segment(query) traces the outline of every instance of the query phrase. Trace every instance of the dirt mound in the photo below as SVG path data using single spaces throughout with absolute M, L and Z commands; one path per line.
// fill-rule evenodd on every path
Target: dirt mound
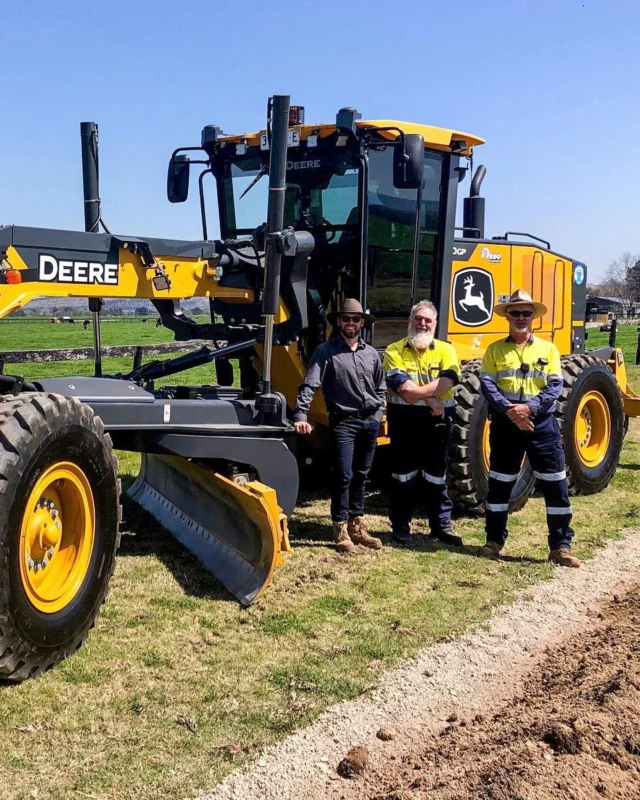
M 372 800 L 472 800 L 556 800 L 560 797 L 575 800 L 640 798 L 640 586 L 621 597 L 615 597 L 581 634 L 550 650 L 525 684 L 524 690 L 510 708 L 485 718 L 451 722 L 436 735 L 428 736 L 421 752 L 404 755 L 393 778 L 372 768 L 367 777 L 364 795 Z

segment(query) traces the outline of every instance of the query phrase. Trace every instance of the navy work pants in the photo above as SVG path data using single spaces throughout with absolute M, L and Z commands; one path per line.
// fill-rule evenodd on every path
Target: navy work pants
M 373 460 L 380 425 L 380 421 L 373 415 L 363 416 L 353 415 L 330 421 L 330 428 L 332 443 L 333 467 L 331 489 L 331 516 L 333 522 L 347 521 L 364 515 L 364 488 Z
M 402 535 L 409 534 L 418 490 L 426 502 L 430 532 L 435 535 L 450 532 L 452 504 L 447 492 L 445 474 L 451 431 L 451 416 L 435 417 L 425 406 L 407 406 L 389 405 L 387 411 L 390 440 L 390 452 L 392 479 L 391 483 L 389 516 L 393 532 Z
M 545 498 L 549 549 L 569 548 L 574 534 L 570 526 L 572 514 L 568 493 L 563 446 L 560 431 L 555 417 L 551 414 L 534 421 L 534 432 L 521 431 L 505 416 L 494 415 L 490 423 L 490 466 L 485 528 L 488 540 L 503 545 L 508 535 L 507 526 L 509 499 L 526 453 L 537 481 L 537 487 Z

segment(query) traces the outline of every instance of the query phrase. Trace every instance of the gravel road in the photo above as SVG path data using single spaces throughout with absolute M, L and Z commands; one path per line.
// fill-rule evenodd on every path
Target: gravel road
M 387 674 L 370 696 L 333 706 L 313 724 L 263 752 L 257 760 L 229 776 L 211 792 L 201 796 L 201 800 L 318 800 L 325 797 L 343 800 L 404 800 L 404 796 L 419 797 L 406 781 L 406 765 L 423 763 L 437 736 L 450 733 L 453 718 L 471 721 L 480 714 L 479 720 L 511 708 L 551 649 L 560 646 L 573 636 L 591 628 L 598 614 L 615 595 L 623 596 L 640 580 L 640 531 L 625 531 L 623 540 L 611 544 L 580 570 L 559 570 L 553 579 L 527 590 L 520 601 L 496 611 L 487 627 L 457 640 L 426 648 L 415 658 Z M 370 762 L 363 779 L 350 780 L 339 777 L 336 768 L 349 749 L 357 745 L 367 747 Z M 391 741 L 380 741 L 375 735 L 383 725 L 393 727 L 398 735 Z M 492 794 L 482 790 L 484 794 L 468 795 L 460 792 L 456 797 L 518 798 L 530 795 Z M 530 796 L 546 800 L 547 795 L 537 794 Z M 566 795 L 584 798 L 592 795 Z

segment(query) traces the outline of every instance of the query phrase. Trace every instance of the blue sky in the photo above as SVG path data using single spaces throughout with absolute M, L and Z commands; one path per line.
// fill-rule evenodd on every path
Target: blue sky
M 635 138 L 640 130 L 640 3 L 629 0 L 473 0 L 402 0 L 375 2 L 335 0 L 260 2 L 137 0 L 3 0 L 3 123 L 0 129 L 0 223 L 82 229 L 83 221 L 78 123 L 92 119 L 100 124 L 102 210 L 111 230 L 129 234 L 199 239 L 199 217 L 195 198 L 182 206 L 169 205 L 165 195 L 167 160 L 174 146 L 198 144 L 202 126 L 215 122 L 229 133 L 263 128 L 267 95 L 290 92 L 293 102 L 306 105 L 308 121 L 331 121 L 340 107 L 353 104 L 368 118 L 404 119 L 472 131 L 488 140 L 476 153 L 476 163 L 486 163 L 487 230 L 491 236 L 510 230 L 526 230 L 550 240 L 556 250 L 587 262 L 591 282 L 624 250 L 640 250 L 640 179 Z

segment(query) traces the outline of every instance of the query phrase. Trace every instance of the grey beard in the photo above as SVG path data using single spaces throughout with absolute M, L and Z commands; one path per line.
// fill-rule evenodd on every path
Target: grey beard
M 432 344 L 434 337 L 432 332 L 417 332 L 410 328 L 408 332 L 408 341 L 411 346 L 419 350 L 425 350 Z

